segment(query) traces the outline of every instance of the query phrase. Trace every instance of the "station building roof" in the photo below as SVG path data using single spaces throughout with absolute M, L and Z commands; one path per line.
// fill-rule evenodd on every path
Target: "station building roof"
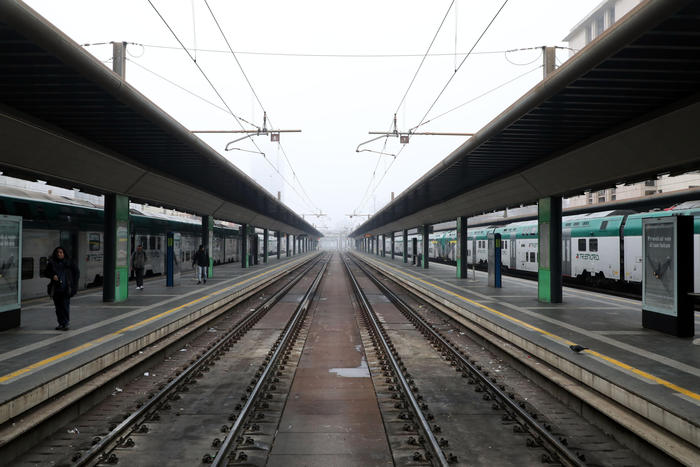
M 570 196 L 620 183 L 629 183 L 653 178 L 662 173 L 679 173 L 700 168 L 700 8 L 699 0 L 646 0 L 565 63 L 503 112 L 388 204 L 351 233 L 353 237 L 394 231 L 531 203 L 548 196 Z
M 321 237 L 321 233 L 127 83 L 24 3 L 17 0 L 3 0 L 0 4 L 0 130 L 4 147 L 0 156 L 0 170 L 9 175 L 44 180 L 62 186 L 82 188 L 90 192 L 124 194 L 136 200 L 215 217 L 221 219 L 291 233 Z

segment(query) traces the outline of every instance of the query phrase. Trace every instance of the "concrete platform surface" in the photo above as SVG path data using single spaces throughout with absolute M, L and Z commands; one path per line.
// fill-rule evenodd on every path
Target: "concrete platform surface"
M 358 252 L 352 252 L 358 257 L 415 290 L 428 296 L 460 317 L 510 342 L 526 354 L 539 357 L 575 381 L 573 392 L 582 387 L 593 390 L 602 396 L 601 402 L 611 399 L 644 419 L 658 425 L 690 444 L 690 454 L 695 448 L 700 461 L 700 360 L 700 313 L 695 314 L 695 338 L 678 338 L 642 327 L 641 301 L 633 300 L 569 288 L 565 288 L 563 303 L 553 304 L 539 302 L 537 298 L 537 282 L 503 276 L 503 288 L 489 288 L 486 273 L 476 271 L 476 278 L 457 279 L 455 267 L 430 262 L 428 270 L 404 263 L 401 258 L 392 259 Z M 576 344 L 587 348 L 577 353 L 569 348 Z

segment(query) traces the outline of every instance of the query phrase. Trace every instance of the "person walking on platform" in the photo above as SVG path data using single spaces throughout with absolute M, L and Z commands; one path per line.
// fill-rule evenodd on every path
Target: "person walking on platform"
M 55 330 L 60 330 L 67 331 L 70 326 L 70 298 L 77 293 L 79 274 L 79 268 L 71 262 L 63 248 L 59 246 L 55 248 L 47 264 L 45 272 L 45 277 L 51 278 L 48 287 L 48 294 L 53 298 L 58 324 Z
M 209 264 L 209 259 L 208 255 L 204 249 L 203 245 L 199 245 L 199 247 L 192 259 L 192 264 L 197 266 L 197 284 L 199 284 L 203 281 L 206 284 L 207 271 Z
M 147 255 L 143 249 L 142 245 L 138 244 L 136 250 L 132 253 L 131 258 L 132 269 L 134 269 L 136 278 L 136 289 L 143 290 L 143 279 L 144 273 L 145 263 L 147 259 Z

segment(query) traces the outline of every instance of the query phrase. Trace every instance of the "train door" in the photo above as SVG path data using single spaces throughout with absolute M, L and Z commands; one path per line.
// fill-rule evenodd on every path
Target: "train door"
M 60 236 L 59 241 L 61 246 L 65 249 L 65 253 L 72 259 L 76 259 L 76 255 L 78 254 L 78 231 L 60 231 Z
M 571 229 L 562 229 L 562 274 L 566 276 L 571 276 L 572 271 L 571 236 Z
M 510 255 L 509 264 L 509 268 L 514 270 L 517 269 L 517 258 L 516 254 L 517 250 L 517 245 L 516 234 L 513 232 L 510 236 L 509 249 Z

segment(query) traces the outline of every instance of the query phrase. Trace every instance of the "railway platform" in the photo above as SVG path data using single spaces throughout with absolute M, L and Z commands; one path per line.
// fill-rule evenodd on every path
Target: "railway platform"
M 165 277 L 146 279 L 142 290 L 135 290 L 135 283 L 129 283 L 129 296 L 126 301 L 115 303 L 103 303 L 101 289 L 83 291 L 71 299 L 71 327 L 69 331 L 55 330 L 56 322 L 53 304 L 49 298 L 33 300 L 23 305 L 21 327 L 0 333 L 0 426 L 23 419 L 26 412 L 71 388 L 83 393 L 91 391 L 92 383 L 85 383 L 89 377 L 101 377 L 110 366 L 121 364 L 128 359 L 146 358 L 143 349 L 156 342 L 168 343 L 168 339 L 177 340 L 177 335 L 206 315 L 216 316 L 223 305 L 234 304 L 247 297 L 251 291 L 274 280 L 301 265 L 318 253 L 310 252 L 280 259 L 270 258 L 268 263 L 242 269 L 239 263 L 217 266 L 212 277 L 206 283 L 198 285 L 193 272 L 183 272 L 180 283 L 175 287 L 165 287 Z M 45 410 L 62 410 L 61 402 Z
M 580 410 L 585 411 L 585 405 L 593 406 L 634 433 L 658 446 L 681 461 L 700 460 L 700 337 L 700 313 L 695 316 L 696 338 L 679 338 L 642 328 L 641 302 L 633 300 L 569 288 L 565 288 L 563 303 L 555 304 L 537 302 L 537 282 L 503 276 L 503 288 L 489 288 L 486 273 L 478 272 L 468 279 L 456 279 L 454 267 L 434 263 L 426 270 L 403 262 L 355 251 L 354 255 L 375 269 L 410 289 L 518 360 L 536 374 L 554 382 L 583 403 Z

